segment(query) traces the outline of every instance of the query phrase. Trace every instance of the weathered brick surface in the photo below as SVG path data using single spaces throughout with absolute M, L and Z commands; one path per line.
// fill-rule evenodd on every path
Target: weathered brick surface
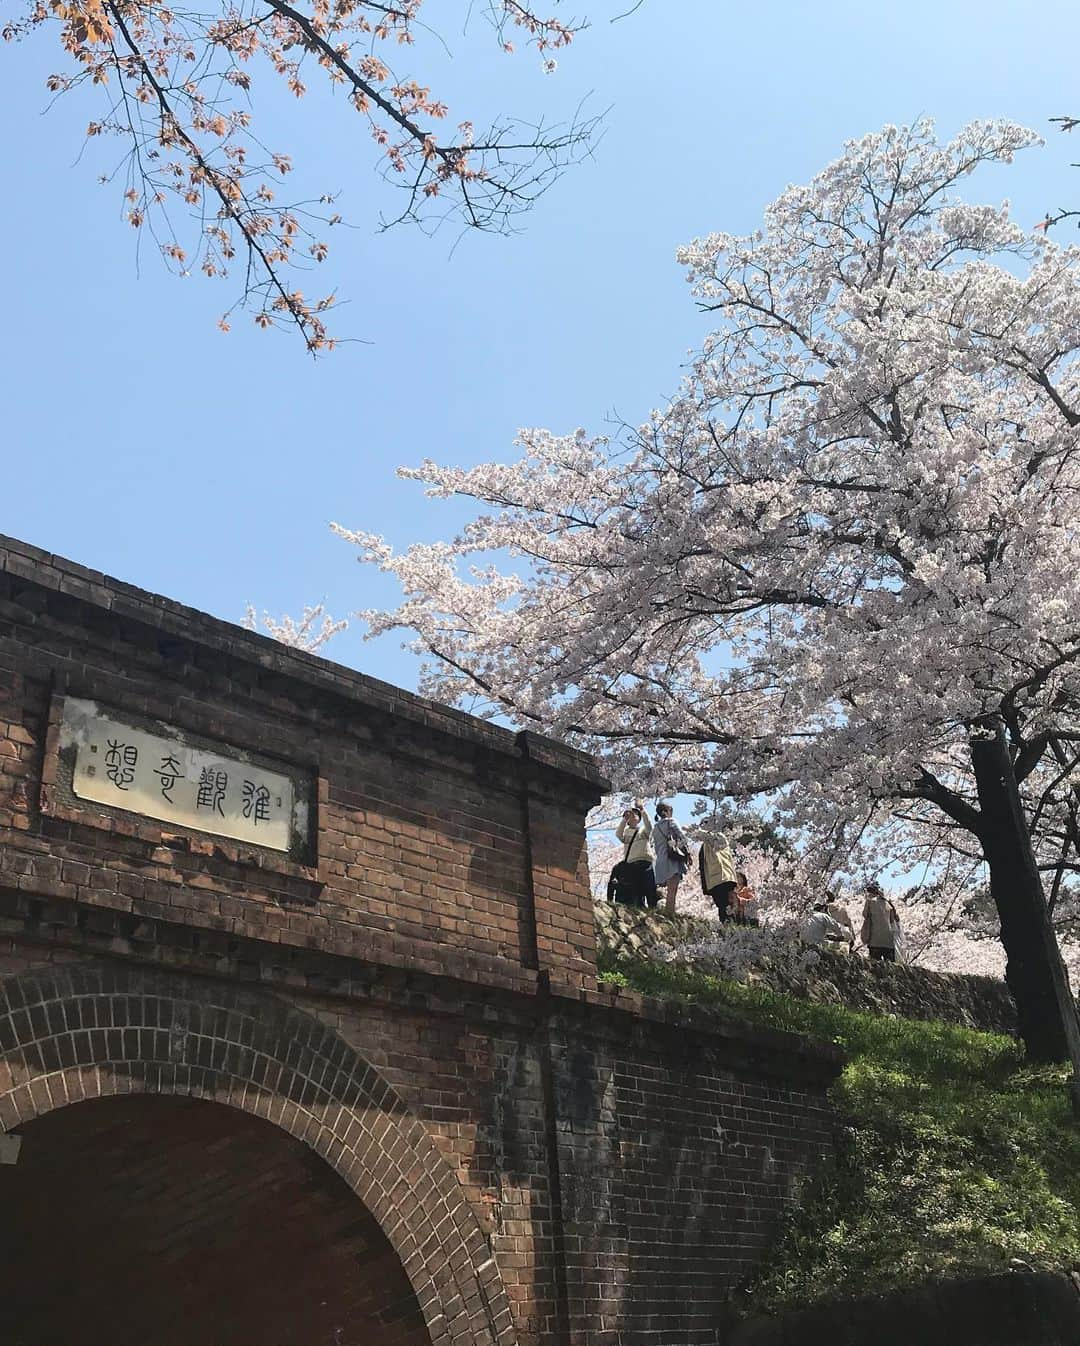
M 333 996 L 311 989 L 327 982 L 326 968 L 308 978 L 262 965 L 260 980 L 282 980 L 275 994 L 237 984 L 246 949 L 231 976 L 194 977 L 143 970 L 135 963 L 71 962 L 26 946 L 28 970 L 0 981 L 0 1128 L 12 1129 L 69 1102 L 111 1093 L 181 1093 L 249 1109 L 313 1145 L 351 1184 L 399 1249 L 427 1246 L 436 1269 L 402 1258 L 429 1309 L 447 1296 L 436 1280 L 457 1241 L 469 1267 L 495 1270 L 519 1343 L 679 1345 L 711 1341 L 709 1324 L 766 1241 L 781 1210 L 830 1142 L 820 1061 L 799 1055 L 783 1034 L 719 1034 L 705 1017 L 680 1015 L 622 994 L 538 1005 L 499 989 L 488 993 L 408 974 L 338 982 Z M 457 1201 L 453 1218 L 431 1207 L 436 1196 Z M 379 1141 L 355 1143 L 354 1124 Z M 464 1340 L 486 1341 L 473 1321 Z M 402 1163 L 402 1142 L 418 1157 Z
M 147 1346 L 210 1346 L 426 1346 L 428 1338 L 415 1296 L 394 1252 L 374 1220 L 337 1176 L 300 1143 L 266 1122 L 198 1100 L 140 1097 L 105 1100 L 52 1112 L 26 1128 L 18 1165 L 0 1168 L 0 1205 L 22 1217 L 0 1221 L 0 1339 L 15 1346 Z
M 188 1096 L 234 1108 L 270 1122 L 313 1149 L 359 1197 L 397 1253 L 436 1346 L 502 1346 L 516 1339 L 509 1304 L 485 1239 L 452 1171 L 442 1162 L 429 1134 L 384 1077 L 325 1026 L 281 1000 L 222 981 L 199 983 L 158 971 L 90 963 L 40 967 L 0 982 L 0 1130 L 11 1131 L 60 1108 L 105 1097 L 148 1094 Z
M 537 737 L 510 733 L 72 565 L 0 538 L 0 883 L 56 901 L 69 900 L 169 920 L 406 965 L 479 977 L 529 980 L 537 968 L 579 987 L 596 967 L 593 937 L 583 898 L 581 811 L 599 796 L 603 781 L 584 757 Z M 234 843 L 91 805 L 72 811 L 52 793 L 57 699 L 66 693 L 169 724 L 313 772 L 319 779 L 316 866 L 312 876 Z
M 763 1034 L 750 1052 L 722 1040 L 695 1016 L 629 1024 L 612 1015 L 588 1024 L 572 1013 L 559 1022 L 553 1049 L 572 1317 L 583 1326 L 580 1339 L 591 1343 L 653 1342 L 684 1346 L 715 1342 L 717 1318 L 730 1292 L 746 1277 L 767 1245 L 782 1213 L 833 1146 L 835 1121 L 821 1094 L 820 1064 L 791 1054 L 770 1060 L 770 1035 Z
M 588 760 L 532 734 L 512 735 L 13 543 L 0 546 L 0 1129 L 32 1131 L 68 1105 L 105 1097 L 181 1096 L 217 1103 L 272 1123 L 324 1159 L 374 1219 L 403 1267 L 431 1342 L 475 1346 L 690 1346 L 715 1340 L 716 1311 L 768 1240 L 780 1213 L 831 1142 L 823 1095 L 837 1062 L 787 1035 L 740 1029 L 596 985 L 592 905 L 584 865 L 583 814 L 602 784 Z M 310 771 L 319 782 L 315 853 L 302 865 L 129 815 L 66 805 L 54 793 L 58 698 L 84 696 Z

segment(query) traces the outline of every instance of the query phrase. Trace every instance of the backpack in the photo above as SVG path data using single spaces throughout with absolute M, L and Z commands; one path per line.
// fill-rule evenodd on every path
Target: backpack
M 612 902 L 619 902 L 623 895 L 623 886 L 628 878 L 626 866 L 627 861 L 619 861 L 612 869 L 609 876 L 606 893 L 607 901 Z

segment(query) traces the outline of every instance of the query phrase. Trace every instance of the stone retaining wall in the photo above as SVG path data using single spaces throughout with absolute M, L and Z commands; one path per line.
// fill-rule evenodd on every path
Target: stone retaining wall
M 781 966 L 761 965 L 753 974 L 756 981 L 777 990 L 821 1002 L 842 1004 L 851 1009 L 923 1020 L 943 1020 L 986 1031 L 1014 1034 L 1016 1030 L 1015 1007 L 1005 982 L 992 978 L 938 973 L 920 968 L 869 961 L 866 957 L 824 952 L 814 967 L 796 974 Z M 693 918 L 668 916 L 599 901 L 594 907 L 600 959 L 660 956 L 663 949 L 698 940 L 717 930 L 714 923 Z

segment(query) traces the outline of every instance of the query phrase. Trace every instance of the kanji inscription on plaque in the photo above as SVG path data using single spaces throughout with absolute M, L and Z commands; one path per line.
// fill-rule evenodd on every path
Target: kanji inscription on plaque
M 181 731 L 162 725 L 152 733 L 105 714 L 94 702 L 68 697 L 64 703 L 61 748 L 74 748 L 72 790 L 78 797 L 201 831 L 287 852 L 302 823 L 294 782 L 287 776 L 250 763 L 242 755 L 192 746 Z

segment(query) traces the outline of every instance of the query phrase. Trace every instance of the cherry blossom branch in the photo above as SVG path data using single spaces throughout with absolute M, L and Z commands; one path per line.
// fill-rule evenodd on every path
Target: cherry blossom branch
M 105 7 L 111 15 L 133 58 L 137 61 L 143 77 L 155 94 L 160 108 L 163 143 L 174 137 L 185 146 L 186 151 L 219 200 L 222 211 L 238 228 L 250 253 L 258 258 L 268 282 L 278 296 L 277 304 L 286 312 L 299 329 L 309 350 L 313 353 L 331 346 L 323 323 L 298 294 L 288 293 L 266 249 L 250 227 L 247 216 L 237 205 L 235 196 L 229 192 L 217 171 L 207 160 L 194 140 L 183 128 L 162 86 L 144 55 L 133 39 L 117 4 L 112 0 L 105 0 Z M 241 200 L 246 210 L 251 210 L 251 203 L 242 195 Z
M 289 272 L 322 264 L 330 247 L 316 231 L 342 223 L 331 195 L 291 205 L 277 205 L 278 181 L 294 168 L 288 156 L 267 150 L 253 131 L 250 94 L 263 58 L 298 99 L 305 94 L 307 73 L 314 63 L 330 83 L 347 85 L 350 105 L 365 117 L 389 177 L 399 176 L 407 198 L 398 220 L 438 222 L 456 213 L 469 228 L 506 229 L 567 166 L 586 154 L 600 118 L 577 116 L 564 128 L 497 123 L 479 137 L 465 120 L 449 136 L 435 135 L 449 109 L 416 79 L 396 76 L 378 54 L 382 42 L 411 45 L 425 0 L 386 4 L 365 0 L 208 0 L 200 7 L 175 10 L 164 0 L 20 0 L 26 13 L 2 26 L 3 39 L 14 42 L 44 24 L 55 22 L 71 67 L 46 82 L 56 96 L 82 85 L 106 88 L 114 78 L 120 91 L 86 133 L 91 138 L 114 133 L 128 138 L 127 222 L 154 235 L 167 262 L 186 274 L 192 261 L 208 276 L 227 276 L 239 250 L 246 263 L 241 298 L 261 326 L 296 325 L 311 352 L 331 349 L 323 315 L 334 303 L 333 295 L 310 301 L 289 281 Z M 495 26 L 515 28 L 541 53 L 567 46 L 583 25 L 542 16 L 525 0 L 488 0 Z M 198 243 L 186 250 L 175 234 L 167 209 L 178 200 L 190 211 Z

